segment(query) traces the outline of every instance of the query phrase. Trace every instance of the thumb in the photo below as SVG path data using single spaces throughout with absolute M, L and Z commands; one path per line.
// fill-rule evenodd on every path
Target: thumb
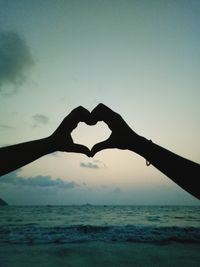
M 106 149 L 111 148 L 113 147 L 111 143 L 110 138 L 106 140 L 98 143 L 93 146 L 91 150 L 90 155 L 92 157 L 97 153 L 102 150 Z

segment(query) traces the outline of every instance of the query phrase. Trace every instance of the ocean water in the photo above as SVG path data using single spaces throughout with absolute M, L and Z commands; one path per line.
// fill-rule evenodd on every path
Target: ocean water
M 85 205 L 81 206 L 4 206 L 0 207 L 0 244 L 29 244 L 33 245 L 46 244 L 61 244 L 92 241 L 99 242 L 131 242 L 160 243 L 173 241 L 181 243 L 196 243 L 200 244 L 200 206 L 102 206 Z

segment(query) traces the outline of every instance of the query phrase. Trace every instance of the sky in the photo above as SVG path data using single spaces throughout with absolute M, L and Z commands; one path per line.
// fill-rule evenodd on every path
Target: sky
M 200 0 L 179 0 L 175 1 L 151 0 L 130 1 L 104 0 L 67 1 L 61 0 L 28 0 L 12 1 L 0 0 L 0 146 L 9 145 L 42 138 L 50 135 L 69 112 L 81 104 L 90 111 L 99 103 L 104 103 L 120 114 L 134 131 L 160 145 L 184 157 L 199 163 L 200 159 L 199 121 L 200 113 L 200 31 Z M 47 155 L 19 169 L 0 178 L 0 196 L 10 204 L 21 205 L 51 204 L 64 205 L 91 203 L 91 204 L 142 205 L 199 205 L 199 201 L 181 188 L 152 166 L 146 167 L 145 159 L 130 151 L 121 151 L 116 149 L 100 151 L 93 159 L 80 154 L 59 152 Z M 90 127 L 81 122 L 72 134 L 74 141 L 91 147 L 95 143 L 106 139 L 111 132 L 104 123 L 100 122 L 97 125 Z

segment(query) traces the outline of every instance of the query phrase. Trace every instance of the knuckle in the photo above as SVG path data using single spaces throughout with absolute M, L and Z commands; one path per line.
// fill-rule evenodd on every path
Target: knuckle
M 78 114 L 84 110 L 85 109 L 81 106 L 78 106 L 74 111 Z
M 102 110 L 100 109 L 105 109 L 106 106 L 102 103 L 99 103 L 96 107 L 97 111 L 98 109 Z

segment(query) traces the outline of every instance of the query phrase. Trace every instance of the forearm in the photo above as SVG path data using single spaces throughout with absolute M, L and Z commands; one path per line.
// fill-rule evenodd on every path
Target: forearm
M 6 147 L 0 148 L 0 175 L 3 175 L 7 173 L 23 166 L 47 154 L 51 153 L 55 151 L 55 146 L 50 141 L 50 137 L 23 143 L 10 146 Z
M 150 141 L 149 141 L 143 137 L 140 137 L 140 142 L 136 149 L 131 146 L 130 150 L 134 151 L 143 157 L 163 173 L 184 189 L 195 196 L 200 199 L 200 189 L 199 185 L 200 175 L 200 165 L 182 157 Z

